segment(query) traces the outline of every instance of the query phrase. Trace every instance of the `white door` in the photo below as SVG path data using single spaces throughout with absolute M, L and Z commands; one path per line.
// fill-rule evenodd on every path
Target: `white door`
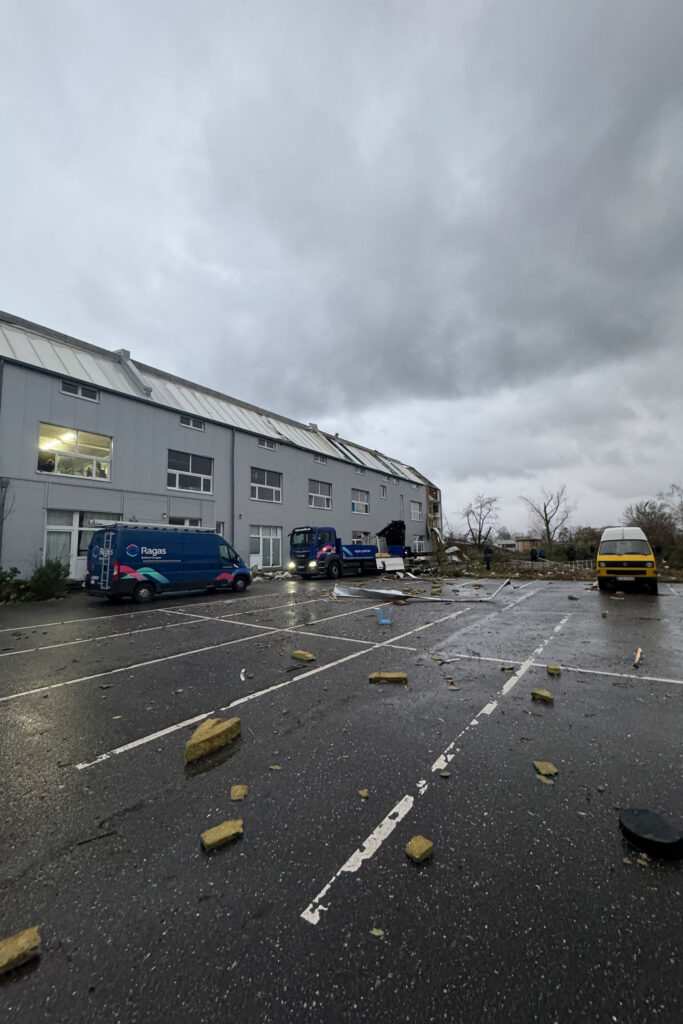
M 269 568 L 282 567 L 282 527 L 277 527 L 253 525 L 250 528 L 250 568 Z

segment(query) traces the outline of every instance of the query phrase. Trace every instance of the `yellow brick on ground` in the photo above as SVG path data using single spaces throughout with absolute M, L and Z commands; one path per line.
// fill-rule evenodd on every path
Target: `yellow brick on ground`
M 533 765 L 537 773 L 543 776 L 553 776 L 557 774 L 558 770 L 551 762 L 539 761 L 534 761 Z
M 404 672 L 396 672 L 377 671 L 369 675 L 369 683 L 386 683 L 407 684 L 407 674 Z
M 297 650 L 292 652 L 292 658 L 302 661 L 311 661 L 316 660 L 315 655 L 309 652 L 301 650 Z
M 433 854 L 433 842 L 420 835 L 419 835 L 412 838 L 406 846 L 405 851 L 408 856 L 416 863 L 420 863 L 429 857 Z
M 230 799 L 233 801 L 239 801 L 243 799 L 247 795 L 248 791 L 248 786 L 241 784 L 236 784 L 231 787 L 230 794 Z
M 554 698 L 550 692 L 542 688 L 538 688 L 531 691 L 531 696 L 534 701 L 548 703 L 553 703 Z
M 235 839 L 243 834 L 243 819 L 236 819 L 226 821 L 217 826 L 207 830 L 201 834 L 201 839 L 203 846 L 206 851 L 210 851 L 219 847 Z
M 41 939 L 39 927 L 35 926 L 24 930 L 0 942 L 0 976 L 40 954 Z
M 239 718 L 233 718 L 226 720 L 218 718 L 210 718 L 201 723 L 185 746 L 185 763 L 194 761 L 226 745 L 241 734 L 241 722 Z
M 560 666 L 556 664 L 547 664 L 547 674 L 551 676 L 561 676 L 561 671 Z

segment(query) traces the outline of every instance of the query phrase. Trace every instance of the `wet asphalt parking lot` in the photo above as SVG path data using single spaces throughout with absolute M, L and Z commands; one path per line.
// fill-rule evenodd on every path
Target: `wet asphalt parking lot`
M 605 1022 L 682 1021 L 683 863 L 642 856 L 620 834 L 617 818 L 622 807 L 649 807 L 683 828 L 683 587 L 661 584 L 659 597 L 628 593 L 616 600 L 584 583 L 515 581 L 486 603 L 501 580 L 444 582 L 443 594 L 457 603 L 380 604 L 392 624 L 379 624 L 376 599 L 332 599 L 332 582 L 286 580 L 255 585 L 244 595 L 187 595 L 113 607 L 78 593 L 60 602 L 0 609 L 0 764 L 4 812 L 0 854 L 0 939 L 37 923 L 44 937 L 41 957 L 0 979 L 0 1020 L 79 1022 L 236 1021 Z M 243 735 L 229 747 L 185 768 L 184 744 L 203 717 L 241 717 Z M 208 827 L 237 816 L 244 820 L 244 836 L 210 855 L 202 852 L 199 836 Z M 405 857 L 406 842 L 416 834 L 434 841 L 434 856 L 419 867 Z M 429 582 L 382 583 L 370 577 L 341 583 L 431 593 Z M 368 675 L 377 670 L 406 671 L 409 685 L 370 685 Z M 550 761 L 559 769 L 553 786 L 539 783 L 532 761 Z M 529 692 L 539 685 L 553 692 L 553 705 L 533 703 Z M 303 665 L 290 657 L 296 648 L 312 652 L 317 660 Z M 245 801 L 230 802 L 231 785 L 249 785 Z M 548 677 L 547 663 L 560 664 L 561 676 Z

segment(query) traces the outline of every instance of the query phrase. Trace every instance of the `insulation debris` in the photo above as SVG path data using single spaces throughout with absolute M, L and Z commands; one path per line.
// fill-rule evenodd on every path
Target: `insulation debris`
M 538 688 L 531 691 L 532 700 L 539 702 L 551 704 L 554 699 L 550 692 L 542 688 Z
M 296 650 L 292 652 L 292 658 L 301 661 L 307 662 L 311 661 L 316 660 L 315 655 L 309 652 L 301 650 Z
M 237 717 L 226 720 L 218 718 L 210 718 L 201 723 L 185 746 L 185 763 L 192 762 L 228 744 L 241 734 L 241 722 Z
M 235 839 L 243 834 L 243 819 L 236 819 L 226 821 L 217 826 L 207 830 L 201 834 L 201 839 L 203 847 L 205 851 L 210 851 L 219 847 Z
M 419 835 L 413 837 L 406 846 L 405 851 L 408 856 L 412 859 L 414 863 L 420 863 L 433 855 L 433 842 L 424 837 Z
M 377 683 L 407 684 L 407 674 L 404 672 L 395 672 L 377 671 L 370 674 L 369 680 L 370 684 Z
M 24 930 L 0 942 L 0 976 L 12 970 L 40 954 L 41 938 L 39 927 L 35 926 Z

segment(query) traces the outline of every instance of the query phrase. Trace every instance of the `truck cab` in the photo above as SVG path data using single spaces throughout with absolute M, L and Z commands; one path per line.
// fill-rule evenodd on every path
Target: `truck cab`
M 603 530 L 597 557 L 597 582 L 600 590 L 614 589 L 623 583 L 641 584 L 651 593 L 656 594 L 658 589 L 656 560 L 650 545 L 642 529 L 638 527 L 610 527 Z
M 337 536 L 335 528 L 328 526 L 315 527 L 311 526 L 303 526 L 294 528 L 290 535 L 290 560 L 287 566 L 289 571 L 303 577 L 325 576 L 334 580 L 349 572 L 378 571 L 377 562 L 378 547 L 371 545 L 346 544 Z

